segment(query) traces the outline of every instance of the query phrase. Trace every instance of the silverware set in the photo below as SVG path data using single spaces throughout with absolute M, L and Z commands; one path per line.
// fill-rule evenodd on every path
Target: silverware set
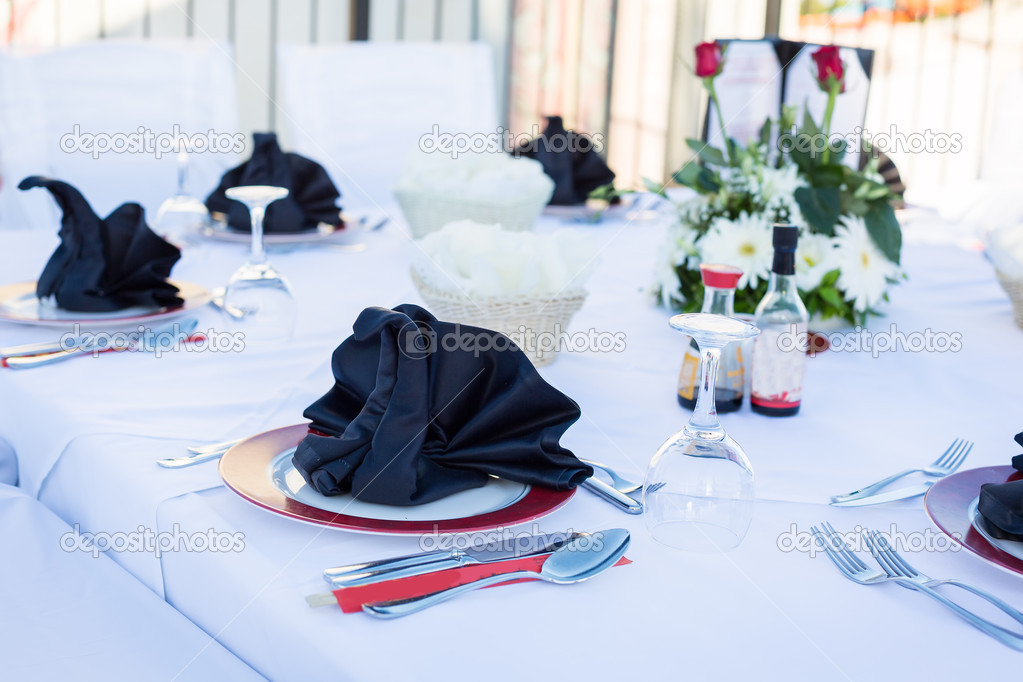
M 497 573 L 438 591 L 403 599 L 362 605 L 362 611 L 379 618 L 394 618 L 415 613 L 469 591 L 522 578 L 537 579 L 561 585 L 587 580 L 614 565 L 623 555 L 629 543 L 629 533 L 621 528 L 601 532 L 601 552 L 582 545 L 595 546 L 587 533 L 553 533 L 520 538 L 512 544 L 492 543 L 482 548 L 441 550 L 329 568 L 323 574 L 332 592 L 307 596 L 310 607 L 336 603 L 339 591 L 473 565 L 492 565 Z M 1017 633 L 980 616 L 937 591 L 938 587 L 953 586 L 988 601 L 1023 627 L 1023 613 L 996 596 L 955 579 L 933 579 L 910 565 L 877 530 L 862 531 L 862 537 L 877 565 L 870 565 L 859 556 L 827 522 L 810 529 L 827 556 L 846 578 L 864 586 L 891 582 L 929 596 L 981 631 L 1013 649 L 1023 650 L 1023 630 Z M 832 497 L 833 506 L 856 506 L 876 504 L 922 494 L 936 481 L 958 470 L 974 446 L 972 442 L 957 438 L 933 463 L 923 467 L 904 470 L 848 494 Z M 582 485 L 629 514 L 643 513 L 642 501 L 635 496 L 643 491 L 643 485 L 627 479 L 606 464 L 583 459 L 610 482 L 593 476 Z M 157 461 L 164 468 L 180 468 L 219 458 L 243 438 L 187 448 L 189 455 Z M 888 492 L 878 492 L 897 480 L 916 473 L 931 478 L 921 484 Z M 511 567 L 512 559 L 545 556 L 540 572 Z M 653 492 L 665 484 L 657 482 L 647 488 Z
M 618 508 L 630 514 L 642 514 L 643 510 L 642 501 L 629 493 L 642 492 L 642 485 L 630 481 L 621 476 L 609 466 L 591 460 L 582 459 L 579 460 L 599 471 L 605 473 L 612 482 L 610 485 L 595 476 L 585 480 L 582 484 L 583 487 L 603 498 Z M 664 486 L 664 482 L 657 482 L 648 487 L 647 492 L 654 492 Z
M 187 342 L 198 325 L 198 319 L 188 318 L 150 330 L 148 335 L 132 338 L 126 335 L 127 343 L 115 346 L 106 344 L 113 335 L 83 335 L 78 337 L 64 338 L 60 341 L 36 343 L 0 348 L 0 365 L 12 369 L 28 369 L 52 364 L 73 358 L 106 352 L 129 351 L 154 352 L 158 350 L 168 350 L 168 345 L 153 340 L 164 335 L 174 334 L 175 342 Z
M 982 617 L 939 593 L 935 588 L 942 586 L 954 586 L 986 600 L 1023 626 L 1023 613 L 1002 600 L 978 588 L 954 579 L 933 579 L 914 568 L 893 548 L 882 534 L 873 530 L 862 530 L 861 534 L 878 566 L 871 566 L 861 559 L 853 549 L 848 546 L 842 536 L 828 523 L 824 522 L 820 527 L 812 525 L 811 532 L 830 560 L 847 579 L 862 585 L 875 585 L 889 582 L 923 593 L 947 607 L 970 624 L 1009 647 L 1023 651 L 1023 632 L 1013 632 Z
M 626 529 L 610 529 L 593 533 L 557 533 L 520 538 L 507 543 L 500 541 L 480 550 L 458 550 L 430 552 L 328 569 L 324 571 L 324 578 L 332 588 L 330 593 L 311 595 L 306 598 L 310 606 L 334 604 L 338 591 L 395 579 L 422 575 L 448 569 L 456 569 L 475 564 L 492 564 L 496 570 L 494 574 L 430 593 L 390 601 L 362 604 L 362 611 L 379 618 L 394 618 L 415 613 L 469 591 L 520 579 L 537 579 L 556 584 L 569 584 L 591 579 L 616 564 L 628 548 L 631 536 Z M 517 568 L 508 563 L 512 559 L 545 556 L 539 571 Z
M 915 497 L 924 494 L 938 480 L 955 472 L 966 459 L 974 445 L 971 441 L 956 439 L 943 454 L 930 465 L 919 468 L 906 469 L 850 493 L 832 496 L 830 505 L 840 507 L 867 506 Z M 932 479 L 915 485 L 883 493 L 877 492 L 898 480 L 916 473 L 924 474 Z

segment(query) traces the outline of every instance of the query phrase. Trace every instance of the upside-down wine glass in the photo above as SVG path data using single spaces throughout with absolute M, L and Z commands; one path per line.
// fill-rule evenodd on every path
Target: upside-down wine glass
M 226 288 L 222 308 L 229 326 L 234 330 L 244 333 L 246 341 L 284 341 L 291 338 L 297 319 L 297 307 L 287 280 L 268 261 L 263 242 L 263 220 L 267 205 L 289 195 L 287 188 L 259 185 L 234 187 L 226 190 L 226 197 L 247 205 L 251 218 L 251 251 L 247 262 L 233 274 Z
M 175 141 L 177 165 L 177 190 L 175 195 L 165 200 L 158 210 L 154 224 L 155 231 L 169 241 L 179 246 L 189 246 L 195 243 L 200 230 L 208 226 L 210 221 L 210 216 L 204 202 L 188 193 L 187 180 L 189 167 L 188 140 L 183 137 Z
M 677 315 L 670 319 L 671 327 L 691 337 L 699 346 L 703 362 L 696 407 L 688 424 L 664 443 L 651 459 L 644 485 L 643 501 L 645 522 L 655 540 L 678 549 L 701 551 L 726 551 L 739 545 L 745 536 L 752 518 L 754 501 L 754 474 L 749 461 L 740 446 L 725 433 L 718 420 L 715 405 L 715 384 L 722 349 L 730 343 L 755 337 L 760 332 L 753 324 L 720 315 L 698 313 Z M 665 483 L 661 487 L 651 490 L 654 483 Z

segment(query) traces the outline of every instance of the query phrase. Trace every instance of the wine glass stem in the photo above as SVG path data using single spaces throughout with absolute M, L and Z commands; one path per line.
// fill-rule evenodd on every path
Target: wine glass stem
M 725 434 L 717 418 L 715 395 L 715 388 L 721 353 L 721 349 L 717 347 L 701 348 L 702 360 L 702 370 L 700 387 L 695 410 L 685 430 L 691 435 L 704 440 L 718 440 Z
M 177 155 L 177 192 L 178 196 L 186 196 L 186 187 L 188 167 L 188 154 L 183 145 L 179 147 Z
M 263 264 L 266 260 L 266 254 L 264 249 L 263 236 L 263 220 L 265 213 L 265 207 L 259 206 L 250 207 L 251 225 L 251 247 L 250 262 L 254 264 Z

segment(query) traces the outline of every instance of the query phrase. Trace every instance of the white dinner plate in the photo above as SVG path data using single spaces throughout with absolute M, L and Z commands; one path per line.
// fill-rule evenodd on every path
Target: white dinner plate
M 337 227 L 321 222 L 316 229 L 296 232 L 264 233 L 264 245 L 269 246 L 282 245 L 315 244 L 326 243 L 344 245 L 358 245 L 362 243 L 360 235 L 362 230 L 345 227 Z M 201 235 L 211 240 L 225 242 L 247 244 L 251 243 L 251 233 L 230 228 L 223 222 L 214 222 L 212 226 L 205 227 L 200 230 Z
M 0 320 L 30 325 L 66 328 L 75 324 L 86 326 L 104 325 L 109 326 L 119 326 L 167 319 L 178 316 L 210 302 L 210 293 L 204 288 L 196 284 L 174 280 L 169 281 L 180 290 L 178 295 L 185 302 L 179 307 L 134 307 L 108 312 L 88 312 L 70 311 L 44 304 L 36 296 L 37 282 L 24 282 L 0 287 Z
M 521 524 L 547 515 L 563 505 L 573 496 L 575 490 L 559 491 L 536 487 L 492 477 L 485 486 L 460 492 L 430 503 L 412 506 L 394 506 L 357 501 L 350 495 L 324 496 L 308 486 L 291 462 L 297 445 L 308 433 L 309 424 L 301 424 L 265 432 L 240 442 L 226 452 L 220 462 L 220 474 L 227 487 L 252 504 L 278 515 L 312 524 L 350 531 L 383 534 L 415 534 L 476 532 Z
M 1023 560 L 1023 542 L 1012 541 L 995 538 L 985 528 L 981 520 L 981 516 L 978 509 L 979 501 L 979 495 L 970 505 L 967 515 L 973 528 L 991 545 L 1018 559 Z

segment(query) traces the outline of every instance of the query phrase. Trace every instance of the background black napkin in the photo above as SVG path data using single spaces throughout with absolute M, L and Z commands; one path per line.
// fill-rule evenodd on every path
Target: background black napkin
M 590 192 L 599 187 L 613 182 L 615 175 L 593 148 L 593 144 L 589 137 L 565 130 L 561 116 L 549 116 L 547 126 L 540 137 L 520 145 L 515 151 L 514 155 L 535 159 L 541 163 L 546 174 L 555 181 L 555 189 L 549 204 L 554 205 L 577 205 L 585 202 Z
M 146 224 L 142 207 L 135 203 L 122 204 L 103 220 L 99 218 L 79 191 L 67 182 L 31 175 L 20 182 L 19 190 L 41 187 L 48 189 L 63 211 L 60 233 L 61 243 L 50 258 L 37 282 L 37 297 L 43 298 L 53 295 L 59 307 L 69 311 L 90 312 L 108 312 L 135 306 L 156 307 L 182 306 L 183 300 L 177 296 L 178 289 L 167 281 L 172 268 L 181 256 L 180 250 L 151 231 Z
M 251 159 L 225 173 L 218 187 L 206 200 L 208 211 L 226 214 L 231 228 L 248 232 L 251 228 L 250 213 L 244 204 L 227 198 L 225 191 L 235 186 L 265 185 L 288 188 L 289 196 L 268 205 L 264 219 L 264 231 L 268 233 L 296 232 L 316 229 L 321 222 L 337 227 L 341 221 L 337 204 L 340 193 L 325 170 L 316 162 L 294 153 L 285 153 L 280 149 L 275 133 L 255 133 Z
M 991 483 L 982 485 L 978 506 L 978 510 L 986 522 L 986 529 L 997 538 L 1023 542 L 1023 479 L 1000 484 Z M 1012 457 L 1012 467 L 1023 473 L 1023 454 Z M 1016 442 L 1023 446 L 1023 431 L 1015 435 Z
M 311 487 L 327 496 L 350 492 L 362 501 L 402 506 L 425 503 L 486 483 L 489 474 L 516 481 L 565 491 L 592 475 L 592 470 L 559 445 L 559 438 L 581 414 L 575 402 L 546 383 L 522 352 L 498 332 L 438 321 L 422 307 L 406 304 L 393 309 L 366 308 L 354 324 L 354 333 L 335 350 L 331 362 L 336 385 L 303 413 L 312 421 L 311 428 L 330 435 L 309 434 L 299 445 L 292 461 Z M 457 335 L 477 339 L 456 349 L 444 350 Z

